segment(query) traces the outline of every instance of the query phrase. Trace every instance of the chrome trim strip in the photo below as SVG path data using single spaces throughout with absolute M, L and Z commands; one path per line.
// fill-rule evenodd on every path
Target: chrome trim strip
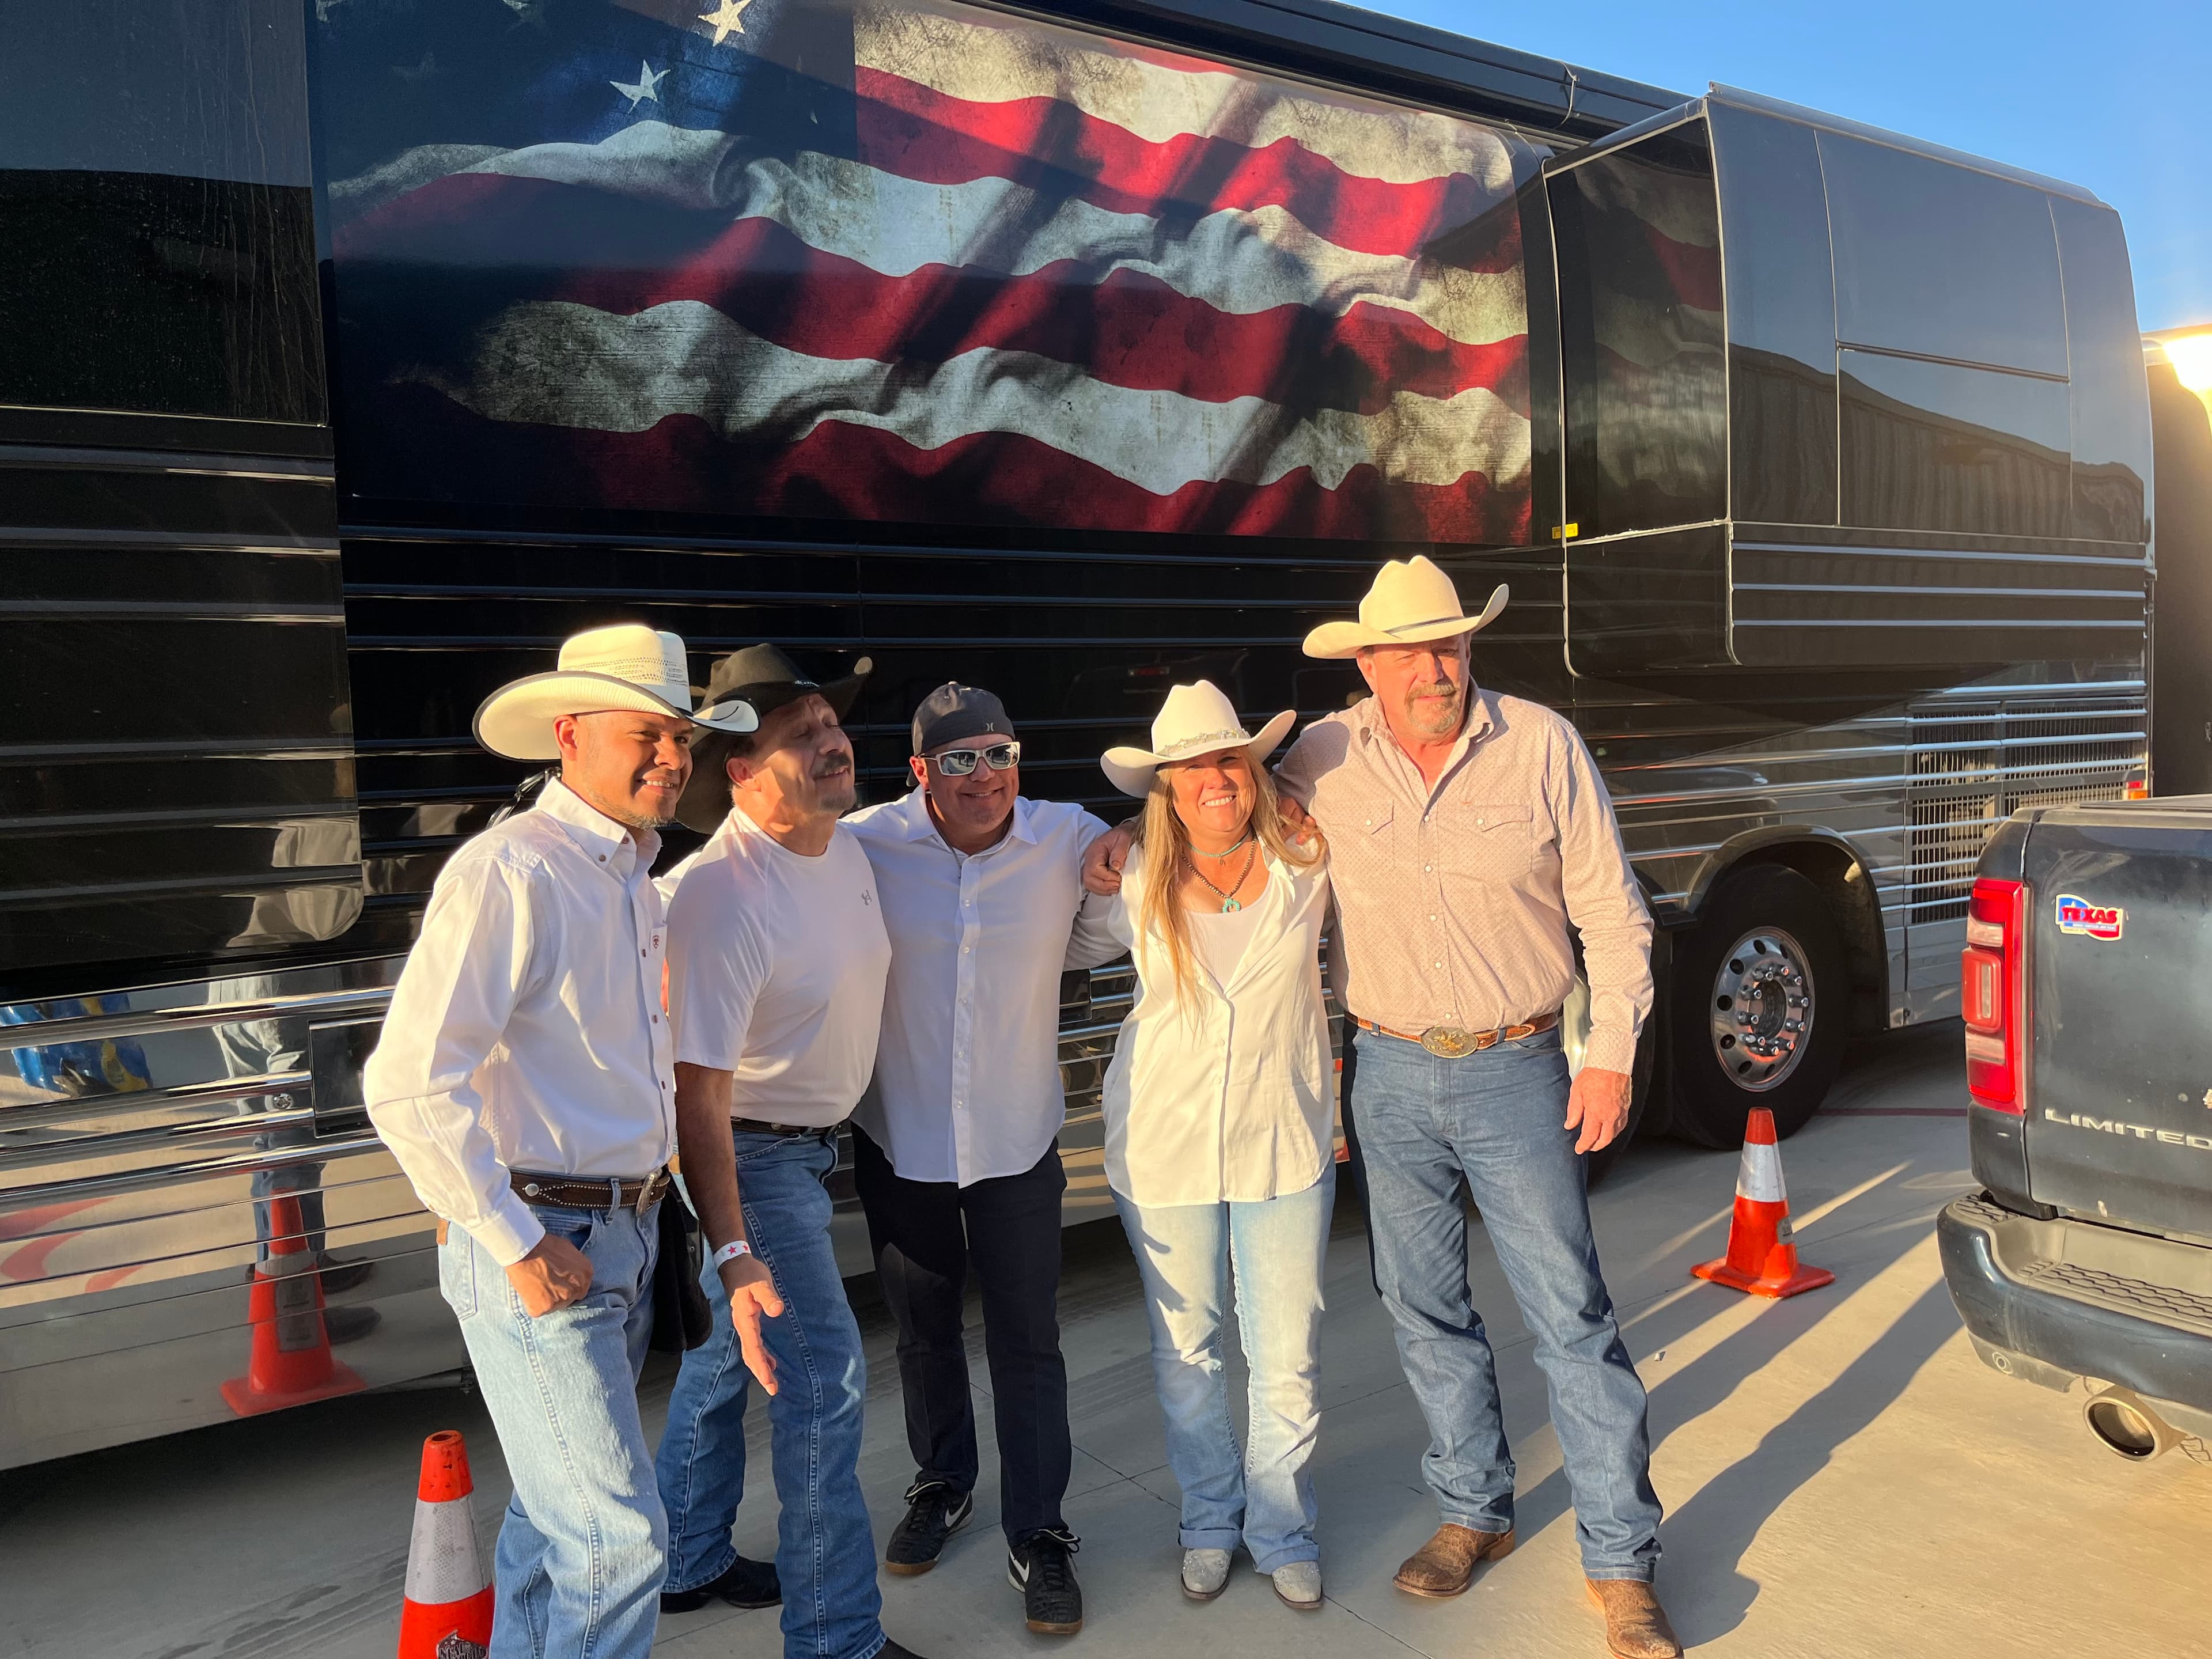
M 393 988 L 386 986 L 280 996 L 222 1004 L 197 1003 L 125 1013 L 76 1016 L 0 1028 L 0 1042 L 11 1047 L 46 1046 L 50 1043 L 92 1042 L 198 1029 L 289 1015 L 353 1014 L 380 1012 L 388 1006 Z M 395 979 L 402 957 L 371 959 L 390 963 Z M 36 1045 L 27 1040 L 33 1026 L 46 1042 Z
M 138 1112 L 166 1105 L 213 1105 L 309 1088 L 313 1081 L 311 1072 L 298 1071 L 258 1074 L 160 1088 L 51 1099 L 0 1102 L 0 1131 L 52 1127 L 78 1121 Z M 19 1047 L 33 1046 L 3 1036 L 8 1032 L 30 1032 L 38 1027 L 0 1027 L 0 1043 Z M 0 1154 L 0 1165 L 4 1165 L 5 1154 Z
M 5 1189 L 9 1209 L 58 1205 L 262 1170 L 274 1170 L 311 1160 L 318 1164 L 386 1151 L 380 1139 L 371 1134 L 316 1141 L 310 1146 L 224 1155 L 110 1175 L 101 1175 Z

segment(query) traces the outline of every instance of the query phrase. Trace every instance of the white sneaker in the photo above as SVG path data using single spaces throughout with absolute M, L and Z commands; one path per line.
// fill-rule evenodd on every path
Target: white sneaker
M 1185 1549 L 1181 1572 L 1182 1585 L 1185 1597 L 1196 1601 L 1210 1601 L 1221 1595 L 1226 1585 L 1231 1558 L 1229 1551 L 1215 1548 Z
M 1319 1610 L 1323 1600 L 1322 1572 L 1317 1561 L 1308 1560 L 1291 1563 L 1275 1571 L 1272 1577 L 1275 1593 L 1285 1604 L 1301 1611 Z

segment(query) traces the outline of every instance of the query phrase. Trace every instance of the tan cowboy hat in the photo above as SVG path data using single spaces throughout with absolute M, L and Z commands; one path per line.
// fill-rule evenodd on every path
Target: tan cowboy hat
M 1503 582 L 1494 589 L 1480 616 L 1466 617 L 1453 580 L 1426 556 L 1417 556 L 1410 560 L 1384 563 L 1359 606 L 1358 622 L 1334 621 L 1312 629 L 1304 642 L 1304 653 L 1315 658 L 1348 658 L 1366 647 L 1416 644 L 1477 631 L 1493 621 L 1508 603 L 1509 589 Z
M 757 728 L 758 714 L 744 702 L 720 698 L 693 712 L 684 642 L 678 635 L 631 623 L 599 628 L 574 635 L 562 645 L 556 671 L 525 677 L 495 690 L 478 708 L 472 725 L 477 742 L 492 751 L 513 759 L 542 761 L 559 758 L 552 724 L 558 716 L 617 710 L 675 716 L 714 731 L 744 733 Z
M 1138 798 L 1149 794 L 1156 769 L 1161 764 L 1232 747 L 1243 747 L 1256 768 L 1279 746 L 1296 717 L 1296 710 L 1285 710 L 1267 721 L 1255 736 L 1246 732 L 1229 698 L 1209 681 L 1173 686 L 1152 727 L 1152 750 L 1124 745 L 1110 749 L 1102 757 L 1101 766 L 1118 790 Z

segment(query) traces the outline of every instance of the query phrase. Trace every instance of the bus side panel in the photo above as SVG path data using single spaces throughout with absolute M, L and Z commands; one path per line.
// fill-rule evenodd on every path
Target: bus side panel
M 389 958 L 26 1003 L 2 1007 L 11 1047 L 0 1055 L 0 1125 L 9 1132 L 0 1162 L 0 1466 L 21 1463 L 455 1368 L 465 1363 L 454 1323 L 438 1295 L 431 1221 L 361 1113 L 357 1072 L 399 966 Z

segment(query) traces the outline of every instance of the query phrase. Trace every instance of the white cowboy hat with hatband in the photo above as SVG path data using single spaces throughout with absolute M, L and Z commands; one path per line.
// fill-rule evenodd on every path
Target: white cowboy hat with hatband
M 1296 717 L 1296 710 L 1285 710 L 1269 720 L 1256 735 L 1247 732 L 1229 698 L 1209 681 L 1173 686 L 1152 727 L 1152 749 L 1124 745 L 1109 749 L 1102 757 L 1101 767 L 1119 790 L 1139 798 L 1150 794 L 1155 771 L 1162 764 L 1230 748 L 1243 748 L 1254 767 L 1260 766 L 1279 744 Z
M 1364 647 L 1418 644 L 1476 631 L 1491 623 L 1504 608 L 1510 594 L 1506 584 L 1498 584 L 1479 616 L 1467 617 L 1452 579 L 1425 555 L 1384 564 L 1359 606 L 1358 622 L 1335 621 L 1315 628 L 1304 641 L 1304 653 L 1315 658 L 1347 659 Z
M 492 693 L 477 710 L 472 726 L 477 742 L 493 752 L 517 760 L 547 761 L 560 757 L 552 725 L 559 716 L 610 711 L 630 711 L 680 718 L 714 731 L 743 733 L 757 728 L 758 714 L 743 701 L 720 699 L 693 711 L 685 644 L 680 636 L 636 624 L 616 624 L 577 634 L 562 645 L 556 671 L 518 678 Z

